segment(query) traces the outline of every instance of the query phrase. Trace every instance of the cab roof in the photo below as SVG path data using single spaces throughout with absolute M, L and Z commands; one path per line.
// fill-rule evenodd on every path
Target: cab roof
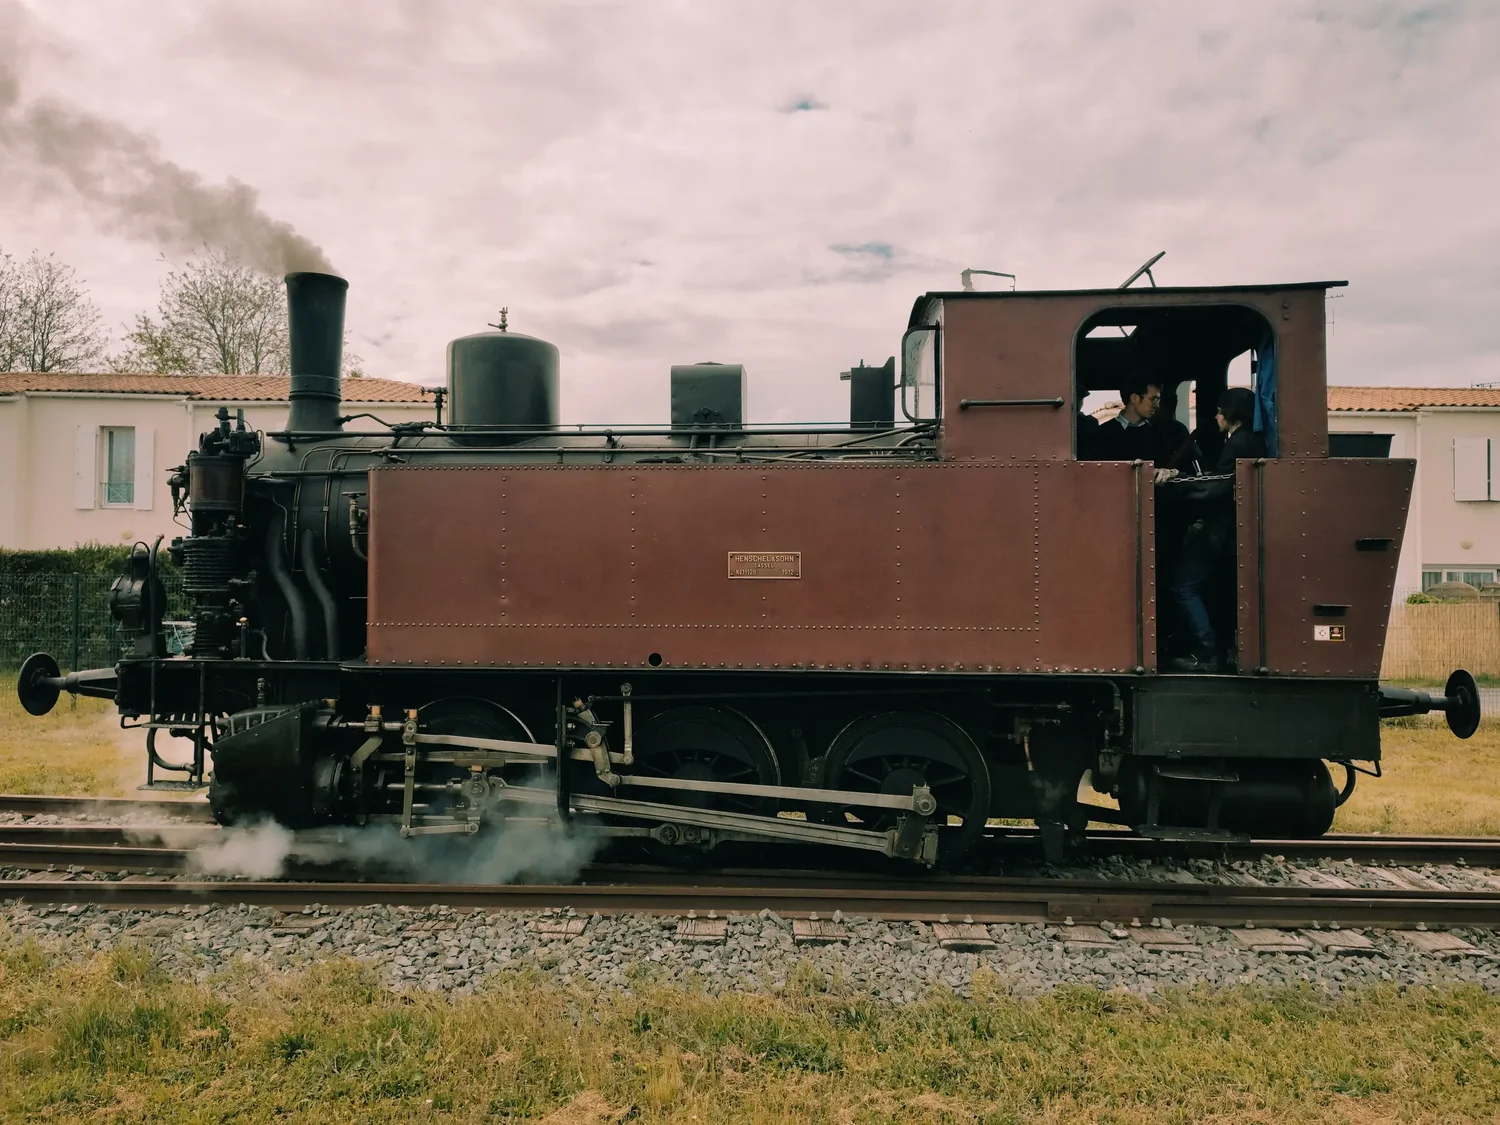
M 919 324 L 924 310 L 935 302 L 951 300 L 1006 300 L 1090 296 L 1113 296 L 1125 301 L 1147 297 L 1195 296 L 1255 292 L 1280 292 L 1347 287 L 1348 280 L 1322 280 L 1268 284 L 1244 284 L 1213 286 L 1142 286 L 1123 289 L 1116 287 L 1076 289 L 972 291 L 967 290 L 928 291 L 915 300 L 910 320 L 911 325 Z

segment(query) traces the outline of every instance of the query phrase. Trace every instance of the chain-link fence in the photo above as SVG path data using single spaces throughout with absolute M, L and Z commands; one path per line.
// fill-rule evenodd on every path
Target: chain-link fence
M 65 670 L 112 666 L 131 642 L 121 636 L 109 609 L 108 598 L 114 575 L 74 574 L 70 575 L 12 576 L 0 575 L 0 670 L 14 671 L 34 651 L 50 652 Z M 189 614 L 189 603 L 183 592 L 181 572 L 163 569 L 162 577 L 167 593 L 166 618 L 178 622 Z M 168 625 L 165 629 L 169 650 L 181 651 L 181 627 Z

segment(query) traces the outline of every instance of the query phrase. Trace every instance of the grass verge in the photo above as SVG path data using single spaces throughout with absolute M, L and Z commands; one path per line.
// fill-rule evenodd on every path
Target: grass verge
M 1385 723 L 1382 735 L 1383 778 L 1360 777 L 1352 798 L 1336 813 L 1334 832 L 1378 832 L 1386 834 L 1500 835 L 1500 723 L 1486 721 L 1470 740 L 1458 741 L 1440 720 L 1416 719 Z M 1335 784 L 1342 784 L 1342 769 L 1334 768 Z
M 820 989 L 814 973 L 793 974 L 802 984 L 776 995 L 728 994 L 644 986 L 633 996 L 567 990 L 535 979 L 512 978 L 473 998 L 394 997 L 364 968 L 338 961 L 269 984 L 247 975 L 201 985 L 168 980 L 144 951 L 125 948 L 84 961 L 56 958 L 32 944 L 11 948 L 0 962 L 0 1112 L 4 1119 L 171 1122 L 275 1119 L 294 1122 L 542 1120 L 552 1122 L 831 1122 L 1405 1122 L 1490 1120 L 1500 1102 L 1500 1000 L 1476 990 L 1433 992 L 1386 989 L 1332 999 L 1304 990 L 1183 993 L 1158 1002 L 1077 990 L 1038 1000 L 1015 1000 L 992 978 L 977 978 L 973 1000 L 937 995 L 903 1010 Z
M 0 792 L 57 795 L 121 796 L 126 786 L 144 781 L 144 742 L 137 762 L 131 762 L 116 740 L 119 736 L 113 705 L 107 700 L 65 695 L 47 716 L 29 716 L 17 702 L 15 673 L 0 674 Z

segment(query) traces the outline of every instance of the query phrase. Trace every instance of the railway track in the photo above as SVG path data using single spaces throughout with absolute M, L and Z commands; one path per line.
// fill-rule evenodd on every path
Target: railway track
M 914 885 L 820 876 L 759 876 L 742 886 L 716 873 L 710 881 L 694 882 L 692 874 L 656 872 L 649 880 L 569 884 L 519 884 L 500 886 L 363 882 L 249 881 L 203 882 L 137 878 L 126 881 L 35 879 L 14 882 L 14 896 L 31 903 L 91 903 L 126 909 L 239 904 L 290 910 L 309 905 L 348 907 L 378 904 L 491 909 L 571 908 L 579 912 L 684 914 L 690 911 L 750 914 L 767 908 L 786 916 L 827 915 L 836 909 L 852 915 L 908 920 L 1080 924 L 1170 918 L 1174 924 L 1277 927 L 1500 927 L 1500 892 L 1342 889 L 1306 887 L 1230 887 L 1208 884 L 1155 884 L 1023 879 L 926 880 Z
M 1251 840 L 1225 843 L 1168 841 L 1139 837 L 1123 830 L 1100 829 L 1087 832 L 1081 854 L 1094 857 L 1112 855 L 1145 860 L 1170 857 L 1200 857 L 1224 860 L 1250 860 L 1273 854 L 1291 860 L 1347 859 L 1363 863 L 1426 864 L 1459 864 L 1500 867 L 1500 837 L 1385 836 L 1362 834 L 1334 834 L 1312 839 Z M 0 794 L 0 813 L 71 818 L 130 820 L 140 825 L 201 825 L 209 832 L 217 831 L 205 800 L 90 798 Z M 977 856 L 999 860 L 1040 856 L 1040 839 L 1036 830 L 1023 827 L 994 828 L 979 844 Z M 74 826 L 0 825 L 0 842 L 16 842 L 18 830 L 40 831 L 44 828 L 72 831 Z M 102 843 L 110 826 L 98 826 L 93 841 Z M 82 843 L 87 834 L 70 840 L 54 837 L 56 843 Z M 43 836 L 28 837 L 39 842 Z
M 570 908 L 587 913 L 755 912 L 765 908 L 793 916 L 833 912 L 907 920 L 1054 923 L 1126 922 L 1166 917 L 1180 923 L 1269 926 L 1500 927 L 1500 892 L 1430 889 L 1270 886 L 957 875 L 893 876 L 888 872 L 721 870 L 693 872 L 644 865 L 600 863 L 583 869 L 578 883 L 484 886 L 396 881 L 372 868 L 356 880 L 348 868 L 307 853 L 288 861 L 285 878 L 272 881 L 186 881 L 199 849 L 218 840 L 221 830 L 203 823 L 146 828 L 78 825 L 0 826 L 0 867 L 33 869 L 34 875 L 0 884 L 0 895 L 35 903 L 88 903 L 139 908 L 241 903 L 286 910 L 314 903 L 338 907 L 375 904 L 502 909 Z M 74 871 L 131 872 L 126 880 L 74 879 Z M 161 834 L 150 845 L 137 842 L 142 833 Z
M 49 815 L 71 818 L 125 818 L 138 819 L 147 817 L 205 823 L 213 823 L 206 800 L 191 798 L 182 799 L 55 796 L 51 795 L 0 794 L 0 813 L 11 813 L 30 816 Z

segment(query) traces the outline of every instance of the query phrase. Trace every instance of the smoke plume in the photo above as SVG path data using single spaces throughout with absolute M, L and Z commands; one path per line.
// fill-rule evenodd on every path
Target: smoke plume
M 113 230 L 172 252 L 195 252 L 205 245 L 225 251 L 249 266 L 274 274 L 305 270 L 332 272 L 324 252 L 285 222 L 271 217 L 260 206 L 256 189 L 233 178 L 215 185 L 163 156 L 155 139 L 112 121 L 54 99 L 28 97 L 25 89 L 27 18 L 16 3 L 0 0 L 0 162 L 13 182 L 18 173 L 41 181 L 50 188 L 65 185 Z

